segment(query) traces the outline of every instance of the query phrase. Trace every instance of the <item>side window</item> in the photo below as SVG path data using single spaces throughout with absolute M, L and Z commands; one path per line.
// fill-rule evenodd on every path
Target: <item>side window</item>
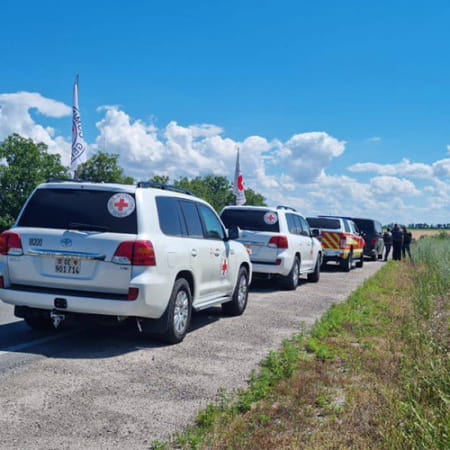
M 187 234 L 191 237 L 199 238 L 203 238 L 203 230 L 199 214 L 195 203 L 188 201 L 181 201 L 181 207 L 185 221 L 187 230 Z
M 303 229 L 302 224 L 300 220 L 299 216 L 295 215 L 293 215 L 294 222 L 296 226 L 296 230 L 295 234 L 300 235 L 302 234 Z
M 342 220 L 344 224 L 345 233 L 346 232 L 351 232 L 350 225 L 349 226 L 349 221 L 347 220 Z
M 290 214 L 286 214 L 286 218 L 289 232 L 293 234 L 297 234 L 297 224 L 295 220 L 294 219 L 294 215 Z
M 199 204 L 200 214 L 203 220 L 205 227 L 205 238 L 222 240 L 226 237 L 222 226 L 216 215 L 210 208 L 203 204 Z
M 357 229 L 355 224 L 353 223 L 355 222 L 349 221 L 351 232 L 353 233 L 357 232 Z
M 381 234 L 382 232 L 382 227 L 380 223 L 379 222 L 375 222 L 375 229 L 378 234 Z
M 179 208 L 177 199 L 172 197 L 156 197 L 156 203 L 161 231 L 165 234 L 175 236 L 182 236 L 186 234 L 183 226 L 181 221 Z
M 302 233 L 301 234 L 306 236 L 310 236 L 310 234 L 311 234 L 309 225 L 303 217 L 299 216 L 297 216 L 301 224 L 302 229 Z

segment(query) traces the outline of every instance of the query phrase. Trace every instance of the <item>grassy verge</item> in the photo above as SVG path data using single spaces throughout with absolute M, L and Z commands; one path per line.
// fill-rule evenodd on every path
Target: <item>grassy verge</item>
M 252 375 L 248 389 L 231 396 L 222 392 L 219 401 L 199 413 L 196 423 L 169 443 L 154 443 L 155 448 L 181 447 L 186 448 L 387 448 L 448 449 L 450 441 L 450 343 L 449 335 L 450 239 L 445 233 L 436 237 L 421 240 L 414 249 L 415 264 L 391 262 L 351 295 L 345 303 L 333 306 L 307 335 L 298 335 L 284 342 L 280 351 L 271 353 L 262 363 L 259 372 Z

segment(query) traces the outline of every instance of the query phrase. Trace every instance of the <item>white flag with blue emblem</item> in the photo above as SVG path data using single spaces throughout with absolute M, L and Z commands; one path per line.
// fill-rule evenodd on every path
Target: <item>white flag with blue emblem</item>
M 236 164 L 235 171 L 235 175 L 233 188 L 233 192 L 236 198 L 236 205 L 242 205 L 246 203 L 245 191 L 243 175 L 242 175 L 240 167 L 239 149 L 238 147 L 237 154 Z
M 70 169 L 72 178 L 76 178 L 76 174 L 78 165 L 87 161 L 87 146 L 84 140 L 83 135 L 80 115 L 78 101 L 78 80 L 79 82 L 78 75 L 74 84 L 73 93 L 73 111 L 72 134 L 72 143 L 71 162 Z

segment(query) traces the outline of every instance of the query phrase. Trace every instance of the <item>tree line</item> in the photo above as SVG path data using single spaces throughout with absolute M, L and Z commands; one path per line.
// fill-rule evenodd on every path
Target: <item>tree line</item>
M 60 155 L 48 153 L 47 144 L 34 142 L 17 134 L 12 134 L 0 143 L 0 231 L 10 228 L 18 215 L 23 204 L 36 186 L 51 179 L 69 179 L 69 168 L 64 166 L 61 162 Z M 164 175 L 156 175 L 146 180 L 137 180 L 173 185 L 190 191 L 197 196 L 209 202 L 218 212 L 226 205 L 234 204 L 235 200 L 231 183 L 225 176 L 209 175 L 194 178 L 182 177 L 172 180 Z M 81 180 L 97 182 L 131 184 L 135 183 L 134 178 L 125 174 L 123 169 L 118 162 L 119 155 L 100 151 L 78 167 L 77 178 Z M 265 199 L 262 195 L 250 188 L 246 187 L 245 193 L 248 205 L 265 206 Z

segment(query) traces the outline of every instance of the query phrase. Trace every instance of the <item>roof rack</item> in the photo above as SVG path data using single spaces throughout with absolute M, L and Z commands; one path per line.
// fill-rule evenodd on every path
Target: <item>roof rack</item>
M 165 190 L 169 190 L 182 193 L 193 196 L 196 196 L 192 192 L 186 189 L 177 186 L 171 185 L 167 185 L 162 183 L 152 182 L 144 182 L 142 181 L 137 183 L 137 187 L 140 188 L 155 188 Z
M 47 180 L 48 183 L 53 182 L 70 182 L 79 183 L 86 182 L 86 180 L 78 179 L 62 178 L 52 177 Z
M 297 210 L 291 207 L 283 205 L 279 205 L 275 208 L 278 209 L 283 209 L 290 210 L 296 212 L 297 212 Z

